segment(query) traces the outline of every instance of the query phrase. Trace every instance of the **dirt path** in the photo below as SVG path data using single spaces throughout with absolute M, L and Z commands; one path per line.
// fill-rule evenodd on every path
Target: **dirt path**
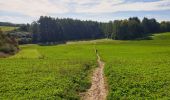
M 86 92 L 84 97 L 81 99 L 86 100 L 106 100 L 107 93 L 107 89 L 106 86 L 107 88 L 105 81 L 103 69 L 104 69 L 104 62 L 101 61 L 99 54 L 97 54 L 97 59 L 98 57 L 97 61 L 98 63 L 98 67 L 94 70 L 92 78 L 92 85 L 90 89 Z

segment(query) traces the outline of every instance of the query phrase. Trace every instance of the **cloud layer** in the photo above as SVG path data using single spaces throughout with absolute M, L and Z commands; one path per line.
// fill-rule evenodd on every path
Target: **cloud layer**
M 103 16 L 104 18 L 104 14 L 110 15 L 115 13 L 122 12 L 130 12 L 134 11 L 134 12 L 138 11 L 141 12 L 146 11 L 144 12 L 153 11 L 170 11 L 170 0 L 0 0 L 0 21 L 3 19 L 9 19 L 9 21 L 21 18 L 25 18 L 24 17 L 29 19 L 29 21 L 43 15 L 51 16 L 52 15 L 56 17 L 58 16 L 61 17 L 71 17 L 85 19 L 96 19 L 93 17 L 98 16 Z M 101 19 L 99 18 L 102 22 L 102 17 Z M 108 17 L 109 18 L 112 16 Z

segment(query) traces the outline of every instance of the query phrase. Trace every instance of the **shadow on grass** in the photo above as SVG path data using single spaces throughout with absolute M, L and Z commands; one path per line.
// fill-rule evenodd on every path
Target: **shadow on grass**
M 134 39 L 134 41 L 138 40 L 138 41 L 141 41 L 141 40 L 153 40 L 153 36 L 154 36 L 153 34 L 148 34 L 141 37 L 141 38 L 136 38 L 136 39 Z M 133 41 L 133 40 L 132 41 Z
M 39 45 L 42 46 L 53 46 L 57 45 L 66 44 L 69 42 L 74 42 L 85 41 L 89 41 L 99 39 L 103 39 L 105 37 L 101 38 L 103 37 L 99 38 L 95 38 L 85 39 L 81 39 L 73 40 L 75 39 L 71 40 L 62 41 L 54 42 L 44 42 L 34 43 Z
M 57 45 L 66 44 L 68 42 L 64 41 L 60 41 L 62 42 L 48 42 L 42 43 L 44 42 L 40 43 L 37 43 L 38 45 L 43 46 L 53 46 Z

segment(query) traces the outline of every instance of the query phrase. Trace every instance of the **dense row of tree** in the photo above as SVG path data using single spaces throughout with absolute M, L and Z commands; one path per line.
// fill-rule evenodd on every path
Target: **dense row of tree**
M 18 26 L 19 28 L 11 33 L 17 35 L 14 35 L 18 37 L 21 44 L 26 43 L 30 43 L 32 38 L 33 43 L 42 42 L 58 42 L 72 40 L 97 39 L 95 38 L 107 38 L 125 40 L 129 40 L 138 38 L 142 38 L 147 35 L 152 33 L 165 32 L 169 32 L 170 30 L 170 22 L 166 22 L 164 21 L 160 23 L 155 20 L 156 19 L 152 19 L 144 18 L 141 22 L 137 17 L 133 17 L 128 19 L 111 21 L 107 23 L 101 23 L 93 21 L 85 21 L 69 19 L 70 18 L 64 19 L 53 18 L 49 17 L 43 16 L 36 22 L 31 23 L 33 24 L 16 24 L 5 22 L 0 22 L 0 26 Z M 22 33 L 27 33 L 27 34 L 20 34 Z M 29 34 L 30 33 L 32 33 L 32 36 Z
M 0 26 L 8 26 L 19 27 L 24 25 L 26 24 L 16 24 L 8 22 L 0 22 Z
M 147 34 L 162 32 L 166 32 L 170 31 L 170 22 L 165 22 L 165 21 L 160 23 L 155 20 L 156 19 L 152 19 L 144 18 L 141 22 L 137 17 L 133 17 L 128 19 L 123 20 L 119 20 L 111 21 L 107 23 L 101 23 L 93 21 L 85 21 L 69 19 L 62 19 L 47 17 L 45 16 L 44 18 L 43 16 L 36 22 L 34 22 L 30 25 L 25 25 L 25 30 L 30 31 L 32 34 L 33 32 L 33 42 L 55 42 L 71 40 L 93 39 L 104 37 L 103 38 L 119 39 L 122 40 L 128 40 L 140 38 L 144 38 L 142 37 L 149 35 Z
M 127 20 L 128 19 L 124 20 L 115 20 L 114 22 L 104 23 L 104 28 L 103 26 L 104 33 L 108 38 L 124 40 L 129 40 L 138 38 L 142 38 L 148 35 L 148 34 L 162 32 L 166 32 L 170 31 L 170 22 L 162 22 L 160 23 L 155 20 L 156 19 L 151 19 L 145 18 L 141 21 L 136 17 L 132 17 L 134 18 L 130 18 Z
M 75 40 L 90 39 L 94 39 L 102 37 L 102 31 L 100 27 L 100 23 L 91 21 L 84 21 L 69 19 L 57 19 L 49 17 L 40 17 L 39 21 L 37 22 L 33 22 L 30 26 L 30 30 L 33 34 L 33 41 L 36 42 L 55 42 L 71 40 Z
M 163 32 L 170 32 L 170 22 L 166 22 L 164 21 L 160 23 L 160 31 Z

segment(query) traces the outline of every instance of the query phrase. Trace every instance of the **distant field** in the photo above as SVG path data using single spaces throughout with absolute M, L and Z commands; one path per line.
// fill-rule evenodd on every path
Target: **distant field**
M 158 40 L 165 40 L 165 41 L 169 40 L 170 42 L 170 33 L 168 31 L 167 33 L 159 34 L 155 34 L 153 37 L 153 39 L 157 41 Z
M 0 26 L 0 28 L 3 32 L 10 31 L 11 31 L 18 28 L 19 27 L 15 27 L 5 26 Z
M 109 91 L 108 100 L 116 99 L 120 99 L 120 100 L 124 99 L 128 100 L 139 99 L 169 99 L 170 97 L 170 43 L 170 33 L 166 33 L 162 34 L 157 34 L 152 38 L 155 40 L 150 40 L 144 41 L 146 40 L 138 41 L 127 41 L 120 43 L 111 42 L 108 44 L 102 43 L 98 43 L 97 47 L 100 52 L 101 56 L 106 63 L 105 70 L 105 74 L 108 79 L 109 89 Z
M 90 77 L 92 69 L 96 67 L 96 55 L 94 51 L 94 47 L 96 47 L 102 59 L 105 63 L 105 74 L 109 87 L 108 100 L 112 100 L 113 98 L 117 100 L 150 99 L 170 99 L 170 37 L 170 33 L 164 33 L 152 36 L 153 40 L 124 41 L 111 40 L 105 39 L 89 41 L 68 42 L 67 44 L 52 46 L 26 45 L 20 46 L 21 50 L 18 54 L 5 59 L 0 59 L 0 72 L 1 76 L 0 81 L 0 99 L 56 99 L 58 100 L 63 99 L 67 99 L 71 100 L 76 99 L 80 99 L 79 93 L 85 90 L 90 87 Z

